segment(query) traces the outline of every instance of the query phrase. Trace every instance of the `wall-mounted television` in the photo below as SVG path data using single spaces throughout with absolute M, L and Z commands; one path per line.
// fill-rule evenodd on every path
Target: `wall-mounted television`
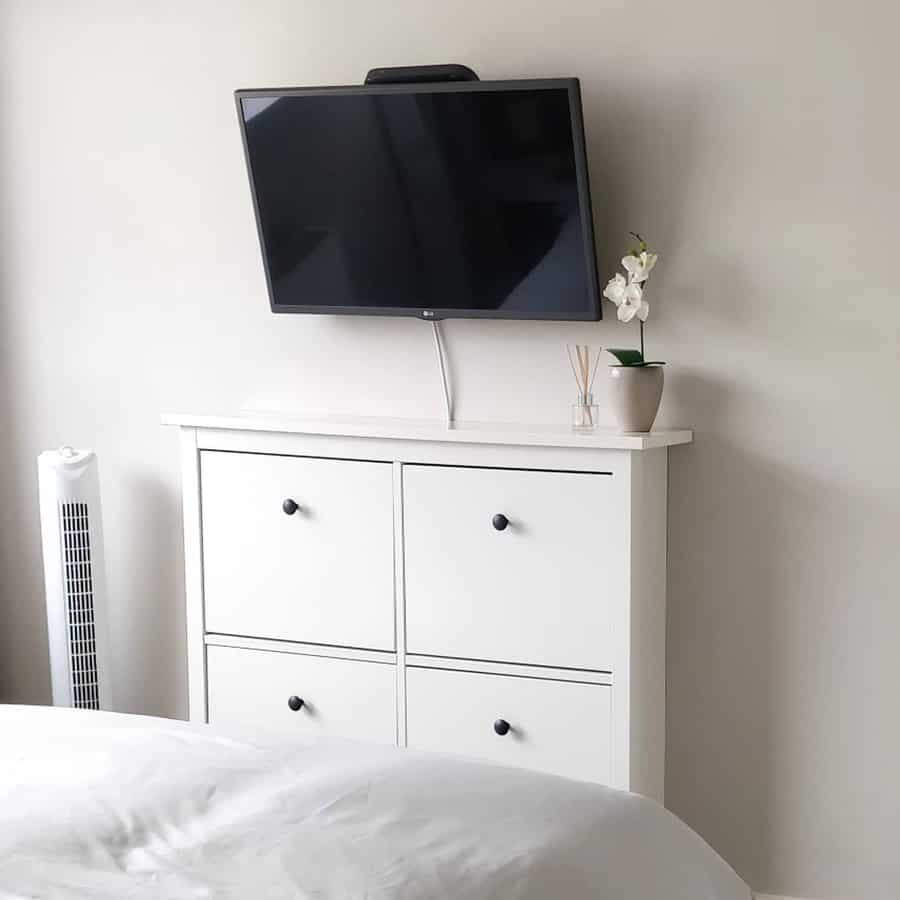
M 578 79 L 490 81 L 444 82 L 236 91 L 236 98 L 271 307 L 274 312 L 417 316 L 429 319 L 457 317 L 570 320 L 594 320 L 600 317 L 592 218 Z

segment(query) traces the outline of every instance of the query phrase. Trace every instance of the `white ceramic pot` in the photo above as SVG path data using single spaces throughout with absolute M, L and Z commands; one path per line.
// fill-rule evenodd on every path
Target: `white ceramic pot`
M 664 384 L 663 366 L 610 366 L 611 392 L 611 405 L 617 422 L 622 432 L 650 432 L 658 411 Z

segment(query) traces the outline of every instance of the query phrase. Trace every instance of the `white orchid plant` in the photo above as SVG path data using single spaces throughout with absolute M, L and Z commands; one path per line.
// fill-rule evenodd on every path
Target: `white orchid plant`
M 649 305 L 644 296 L 649 276 L 657 261 L 659 255 L 649 252 L 647 244 L 639 234 L 630 232 L 639 244 L 622 259 L 622 265 L 627 274 L 616 273 L 606 286 L 602 295 L 617 306 L 617 319 L 626 324 L 637 318 L 640 328 L 640 350 L 624 349 L 607 349 L 609 353 L 614 356 L 620 366 L 650 366 L 665 365 L 660 361 L 647 361 L 645 357 L 644 340 L 644 325 L 649 315 Z

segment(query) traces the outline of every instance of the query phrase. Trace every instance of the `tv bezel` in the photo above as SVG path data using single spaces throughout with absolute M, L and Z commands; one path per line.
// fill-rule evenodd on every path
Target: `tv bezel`
M 234 92 L 245 163 L 247 170 L 270 307 L 272 313 L 377 316 L 408 316 L 431 321 L 453 318 L 561 321 L 596 321 L 602 318 L 597 272 L 595 240 L 579 78 L 545 78 L 541 79 L 516 79 L 489 81 L 463 81 L 252 89 L 241 89 Z M 370 307 L 333 305 L 275 304 L 264 237 L 257 200 L 254 174 L 249 155 L 242 105 L 242 99 L 277 96 L 281 97 L 329 94 L 346 95 L 440 93 L 562 89 L 567 89 L 569 104 L 588 294 L 588 307 L 583 313 L 545 312 L 407 307 Z

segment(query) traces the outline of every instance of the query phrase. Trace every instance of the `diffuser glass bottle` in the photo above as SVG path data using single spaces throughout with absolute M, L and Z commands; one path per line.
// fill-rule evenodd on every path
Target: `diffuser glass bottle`
M 577 432 L 593 432 L 597 425 L 599 410 L 599 406 L 595 404 L 592 392 L 578 395 L 575 403 L 572 404 L 572 429 Z
M 592 393 L 592 388 L 599 358 L 599 350 L 595 354 L 588 345 L 575 345 L 574 348 L 567 345 L 567 353 L 577 387 L 576 399 L 571 408 L 572 429 L 577 432 L 592 432 L 597 428 L 599 410 Z

